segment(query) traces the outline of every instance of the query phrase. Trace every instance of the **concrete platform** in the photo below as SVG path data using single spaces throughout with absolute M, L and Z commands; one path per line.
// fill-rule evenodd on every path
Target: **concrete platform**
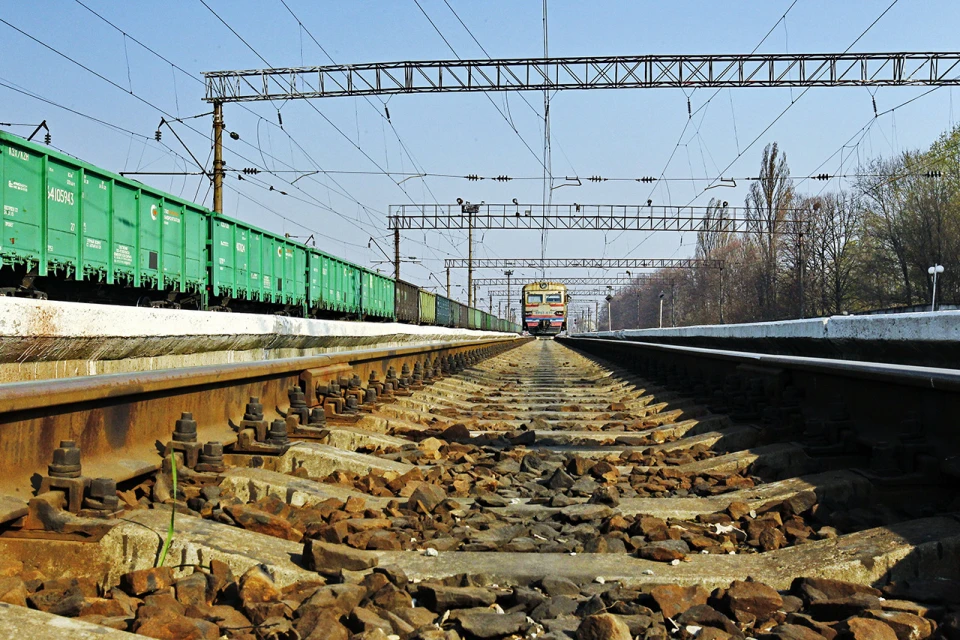
M 318 320 L 267 315 L 159 309 L 8 298 L 0 300 L 0 383 L 195 366 L 312 355 L 362 347 L 394 346 L 433 341 L 516 336 L 512 334 L 391 323 Z
M 960 357 L 960 311 L 939 311 L 928 313 L 901 313 L 855 316 L 834 316 L 822 318 L 785 321 L 617 331 L 576 334 L 571 337 L 593 337 L 710 348 L 716 348 L 772 354 L 805 356 L 956 368 Z

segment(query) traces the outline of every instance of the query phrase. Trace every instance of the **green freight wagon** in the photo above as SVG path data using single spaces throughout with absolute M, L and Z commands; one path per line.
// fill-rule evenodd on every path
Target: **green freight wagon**
M 465 326 L 465 321 L 463 317 L 464 313 L 463 312 L 464 306 L 457 301 L 450 299 L 450 327 L 458 327 Z
M 62 288 L 70 298 L 103 296 L 91 288 L 88 295 L 81 283 L 92 282 L 125 285 L 113 291 L 113 297 L 166 297 L 169 301 L 196 296 L 202 304 L 206 288 L 209 227 L 209 211 L 192 203 L 8 133 L 0 132 L 0 204 L 3 210 L 3 232 L 0 236 L 0 263 L 4 281 L 29 283 L 34 275 L 42 279 L 36 284 L 42 288 Z
M 420 290 L 419 294 L 420 300 L 420 313 L 419 324 L 424 325 L 433 325 L 437 324 L 437 296 L 431 292 Z
M 353 264 L 315 249 L 308 249 L 308 267 L 309 273 L 308 294 L 309 306 L 312 315 L 327 315 L 331 313 L 339 313 L 359 316 L 361 312 L 361 268 Z
M 227 306 L 233 301 L 239 302 L 238 308 L 243 308 L 246 303 L 259 303 L 289 307 L 304 307 L 306 303 L 306 271 L 307 257 L 305 247 L 282 237 L 228 217 L 211 214 L 211 295 L 216 306 Z
M 453 301 L 446 297 L 441 295 L 436 295 L 436 326 L 450 327 L 455 326 L 453 322 Z
M 395 300 L 394 309 L 397 321 L 399 322 L 415 324 L 419 322 L 420 313 L 419 308 L 420 299 L 418 286 L 401 280 L 395 280 Z
M 362 314 L 366 317 L 386 319 L 395 319 L 394 307 L 395 297 L 395 287 L 393 279 L 361 267 L 361 304 Z

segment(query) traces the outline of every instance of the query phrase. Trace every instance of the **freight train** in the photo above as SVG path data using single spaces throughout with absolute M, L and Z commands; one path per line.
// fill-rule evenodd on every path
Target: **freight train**
M 0 202 L 4 227 L 0 236 L 0 295 L 19 295 L 73 301 L 280 314 L 304 317 L 388 321 L 520 333 L 521 326 L 339 258 L 289 238 L 217 213 L 195 203 L 169 194 L 8 133 L 0 131 Z
M 566 330 L 566 322 L 567 296 L 565 284 L 542 281 L 524 285 L 522 292 L 524 329 L 532 335 L 541 336 L 552 336 Z

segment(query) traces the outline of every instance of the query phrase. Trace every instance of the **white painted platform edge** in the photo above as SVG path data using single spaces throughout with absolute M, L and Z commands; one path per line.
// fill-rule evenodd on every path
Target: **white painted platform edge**
M 934 341 L 960 341 L 960 311 L 939 311 L 935 312 L 852 316 L 834 316 L 823 318 L 769 322 L 717 325 L 701 325 L 671 328 L 613 331 L 573 334 L 577 336 L 622 339 L 652 337 L 693 338 L 790 339 L 865 340 Z
M 9 298 L 0 298 L 0 338 L 141 338 L 238 335 L 253 336 L 258 335 L 308 337 L 368 337 L 406 335 L 411 336 L 455 336 L 470 337 L 505 336 L 503 333 L 387 322 L 363 322 L 307 319 L 269 315 L 162 309 Z

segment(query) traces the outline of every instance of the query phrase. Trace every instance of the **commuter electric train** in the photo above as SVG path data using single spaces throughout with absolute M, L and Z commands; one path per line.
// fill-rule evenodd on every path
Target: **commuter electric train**
M 566 330 L 567 313 L 566 315 L 567 300 L 566 285 L 559 283 L 542 281 L 526 284 L 522 289 L 523 311 L 523 324 L 527 332 L 536 336 L 554 336 Z

